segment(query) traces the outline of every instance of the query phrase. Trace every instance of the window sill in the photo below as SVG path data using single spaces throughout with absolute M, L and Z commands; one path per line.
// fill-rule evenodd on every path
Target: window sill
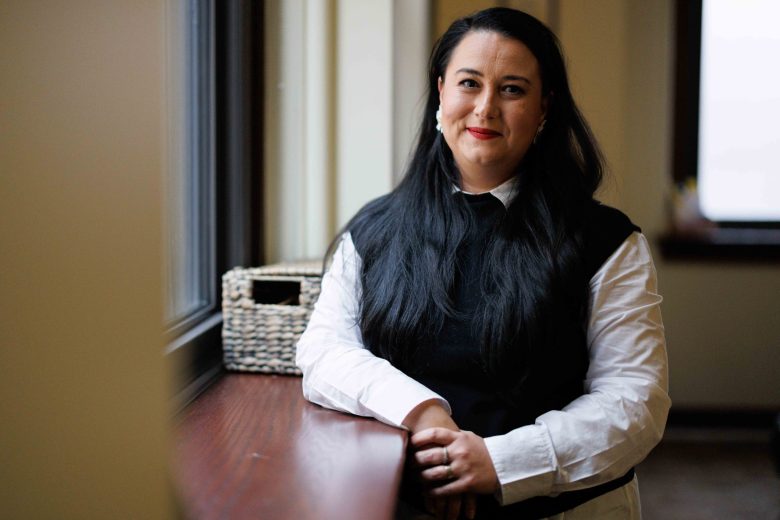
M 759 263 L 780 263 L 780 229 L 762 228 L 712 227 L 688 231 L 674 230 L 662 235 L 658 240 L 662 256 L 667 260 L 678 261 L 692 260 L 697 261 Z
M 394 513 L 406 451 L 406 433 L 373 420 L 349 415 L 325 409 L 304 401 L 299 377 L 231 373 L 221 378 L 186 408 L 177 421 L 175 439 L 175 481 L 186 517 L 203 519 L 232 518 L 268 518 L 305 520 L 323 518 L 392 520 Z

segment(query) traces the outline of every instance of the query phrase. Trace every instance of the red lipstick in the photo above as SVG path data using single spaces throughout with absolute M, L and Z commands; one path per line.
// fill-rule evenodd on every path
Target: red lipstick
M 474 137 L 481 140 L 488 140 L 497 137 L 501 136 L 502 134 L 496 131 L 490 129 L 478 127 L 467 127 L 467 131 Z

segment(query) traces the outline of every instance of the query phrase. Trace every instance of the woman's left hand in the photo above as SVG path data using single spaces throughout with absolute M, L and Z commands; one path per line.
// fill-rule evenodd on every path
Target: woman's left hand
M 465 431 L 454 431 L 444 428 L 435 427 L 420 431 L 411 437 L 411 445 L 418 450 L 414 455 L 415 462 L 421 467 L 421 476 L 423 481 L 433 486 L 429 491 L 432 496 L 446 496 L 467 493 L 490 494 L 498 490 L 500 486 L 496 472 L 483 438 L 471 432 Z

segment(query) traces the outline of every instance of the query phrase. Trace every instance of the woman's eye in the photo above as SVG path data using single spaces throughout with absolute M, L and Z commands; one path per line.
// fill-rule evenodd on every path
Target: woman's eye
M 517 95 L 523 94 L 525 92 L 524 89 L 516 85 L 507 85 L 502 89 L 506 92 L 510 94 Z
M 460 85 L 465 87 L 468 88 L 475 88 L 478 86 L 477 82 L 471 79 L 465 79 L 460 82 Z

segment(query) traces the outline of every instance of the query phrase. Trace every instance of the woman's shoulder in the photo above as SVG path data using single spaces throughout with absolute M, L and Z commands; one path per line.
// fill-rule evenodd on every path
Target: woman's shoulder
M 630 235 L 641 230 L 625 213 L 613 207 L 604 204 L 594 199 L 588 206 L 585 213 L 584 228 L 586 263 L 589 274 L 593 275 L 608 258 L 617 250 Z
M 641 230 L 638 226 L 632 222 L 630 218 L 624 213 L 618 209 L 594 199 L 589 202 L 586 211 L 586 226 L 594 231 L 600 229 L 608 231 L 622 229 Z

